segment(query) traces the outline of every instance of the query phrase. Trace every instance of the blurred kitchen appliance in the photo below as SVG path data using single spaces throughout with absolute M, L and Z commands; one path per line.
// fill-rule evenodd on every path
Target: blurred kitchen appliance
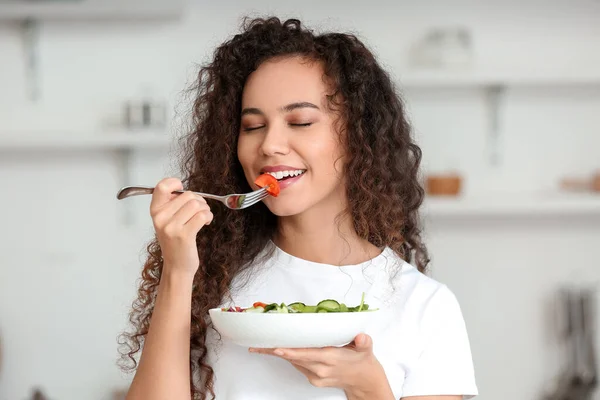
M 471 33 L 465 27 L 438 27 L 430 30 L 411 48 L 410 55 L 410 61 L 412 65 L 416 67 L 435 68 L 463 68 L 471 65 L 473 61 L 473 54 Z
M 32 400 L 49 400 L 47 396 L 39 389 L 34 389 L 33 392 L 31 399 Z
M 545 400 L 590 400 L 595 393 L 598 383 L 598 376 L 596 354 L 595 332 L 597 316 L 595 306 L 596 298 L 594 289 L 570 288 L 562 291 L 560 296 L 559 309 L 564 321 L 561 335 L 566 345 L 565 347 L 567 352 L 563 369 L 561 375 L 557 378 Z

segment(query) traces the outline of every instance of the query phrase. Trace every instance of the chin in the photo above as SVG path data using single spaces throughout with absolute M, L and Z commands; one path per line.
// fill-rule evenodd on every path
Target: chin
M 298 202 L 293 200 L 295 199 L 284 200 L 280 198 L 275 199 L 271 198 L 264 202 L 267 207 L 272 213 L 278 217 L 287 217 L 297 215 L 302 213 L 307 208 Z

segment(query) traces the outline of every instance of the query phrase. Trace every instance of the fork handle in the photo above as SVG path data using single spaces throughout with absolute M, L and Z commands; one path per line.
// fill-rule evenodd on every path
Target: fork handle
M 152 194 L 155 188 L 147 186 L 129 186 L 122 188 L 118 193 L 116 198 L 120 200 L 129 197 L 141 195 L 145 195 Z M 197 192 L 193 192 L 197 195 L 201 197 L 206 198 L 217 200 L 222 200 L 222 196 L 215 195 Z M 186 191 L 178 190 L 171 193 L 176 193 L 181 194 Z
M 129 186 L 121 188 L 117 194 L 117 199 L 121 200 L 125 198 L 134 196 L 152 194 L 154 191 L 154 187 L 136 186 Z

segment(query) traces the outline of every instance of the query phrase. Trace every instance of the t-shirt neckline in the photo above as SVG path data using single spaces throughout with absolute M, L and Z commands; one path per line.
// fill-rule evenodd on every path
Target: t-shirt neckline
M 373 258 L 362 263 L 345 265 L 339 266 L 331 264 L 321 263 L 307 260 L 297 257 L 286 252 L 279 247 L 272 241 L 270 241 L 273 251 L 273 259 L 278 266 L 287 270 L 301 273 L 327 277 L 333 275 L 339 276 L 340 272 L 353 276 L 361 276 L 367 271 L 375 267 L 378 271 L 387 264 L 388 259 L 394 257 L 395 253 L 387 246 L 377 255 Z

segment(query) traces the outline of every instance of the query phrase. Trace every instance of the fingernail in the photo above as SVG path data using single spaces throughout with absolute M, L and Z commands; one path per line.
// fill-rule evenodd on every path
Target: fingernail
M 279 356 L 283 356 L 284 354 L 285 353 L 281 350 L 278 349 L 274 351 L 274 354 Z

